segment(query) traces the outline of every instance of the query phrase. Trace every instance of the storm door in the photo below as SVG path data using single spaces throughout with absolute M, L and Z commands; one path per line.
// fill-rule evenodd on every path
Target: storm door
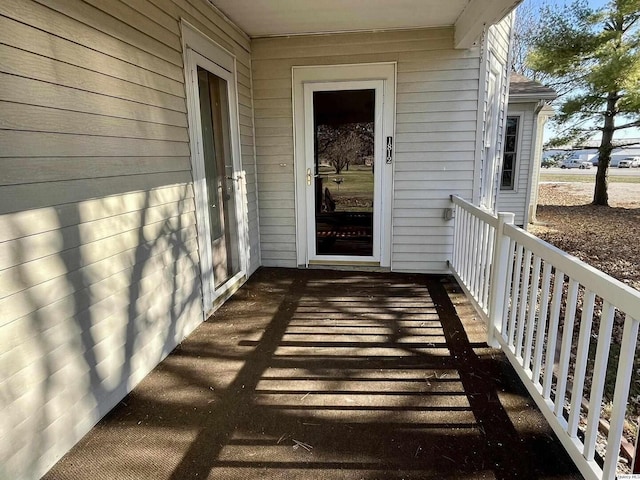
M 215 286 L 220 287 L 237 273 L 240 265 L 238 248 L 235 186 L 233 158 L 231 151 L 230 120 L 228 102 L 228 87 L 226 81 L 198 65 L 197 69 L 205 176 L 207 189 L 209 224 L 213 271 Z
M 191 140 L 193 178 L 198 236 L 198 245 L 206 316 L 216 300 L 227 294 L 246 272 L 247 255 L 242 232 L 246 232 L 246 213 L 243 209 L 244 180 L 239 157 L 239 132 L 234 70 L 235 64 L 232 58 L 225 57 L 223 52 L 218 52 L 221 65 L 189 48 L 187 52 L 187 97 L 189 104 L 189 124 Z
M 385 163 L 382 133 L 382 81 L 363 81 L 359 82 L 340 82 L 307 85 L 306 98 L 309 117 L 307 136 L 311 148 L 307 157 L 307 185 L 308 239 L 311 262 L 322 263 L 326 261 L 357 263 L 366 262 L 378 262 L 380 257 L 380 227 L 382 167 Z

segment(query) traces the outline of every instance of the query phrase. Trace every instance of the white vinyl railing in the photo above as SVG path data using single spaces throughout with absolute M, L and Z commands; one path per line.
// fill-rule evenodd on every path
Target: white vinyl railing
M 513 214 L 493 215 L 456 196 L 451 196 L 454 207 L 454 245 L 450 269 L 488 326 L 488 344 L 501 347 L 574 462 L 587 480 L 615 479 L 632 374 L 638 340 L 638 327 L 640 316 L 640 296 L 639 292 L 513 225 Z M 602 464 L 596 454 L 596 444 L 605 389 L 613 384 L 610 425 Z M 614 341 L 614 324 L 623 334 Z

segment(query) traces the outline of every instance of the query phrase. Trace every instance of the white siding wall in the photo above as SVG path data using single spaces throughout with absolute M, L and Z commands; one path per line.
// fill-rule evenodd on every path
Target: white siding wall
M 520 120 L 518 135 L 516 166 L 514 188 L 513 190 L 500 190 L 498 195 L 497 210 L 500 211 L 511 212 L 515 214 L 515 223 L 518 225 L 523 225 L 526 211 L 528 207 L 527 202 L 529 197 L 531 158 L 533 153 L 534 111 L 536 104 L 529 104 L 523 103 L 510 105 L 508 111 L 508 116 L 519 116 Z
M 237 56 L 243 160 L 248 179 L 252 269 L 257 267 L 258 249 L 249 40 L 218 16 L 204 0 L 49 1 L 3 0 L 0 8 L 0 256 L 0 479 L 38 478 L 132 388 L 202 320 L 202 309 L 179 22 L 181 16 Z
M 451 246 L 452 223 L 442 219 L 443 209 L 450 206 L 449 194 L 455 193 L 471 199 L 474 177 L 479 75 L 479 49 L 453 50 L 453 29 L 430 29 L 398 32 L 349 34 L 304 37 L 257 39 L 252 42 L 258 174 L 260 201 L 262 264 L 296 267 L 295 209 L 291 66 L 397 61 L 398 80 L 397 95 L 396 157 L 394 167 L 394 184 L 392 266 L 396 271 L 445 272 Z

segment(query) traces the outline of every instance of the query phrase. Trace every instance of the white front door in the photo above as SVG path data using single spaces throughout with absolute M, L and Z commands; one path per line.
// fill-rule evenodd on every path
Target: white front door
M 390 266 L 390 223 L 393 150 L 394 89 L 395 69 L 393 64 L 375 65 L 306 68 L 304 72 L 294 68 L 296 129 L 296 152 L 298 235 L 298 259 L 301 264 L 338 264 Z

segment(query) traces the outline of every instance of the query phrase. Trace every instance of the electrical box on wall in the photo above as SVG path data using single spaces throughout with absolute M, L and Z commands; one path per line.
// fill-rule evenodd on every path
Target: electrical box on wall
M 443 216 L 444 220 L 453 220 L 455 217 L 453 208 L 445 208 L 443 212 Z

